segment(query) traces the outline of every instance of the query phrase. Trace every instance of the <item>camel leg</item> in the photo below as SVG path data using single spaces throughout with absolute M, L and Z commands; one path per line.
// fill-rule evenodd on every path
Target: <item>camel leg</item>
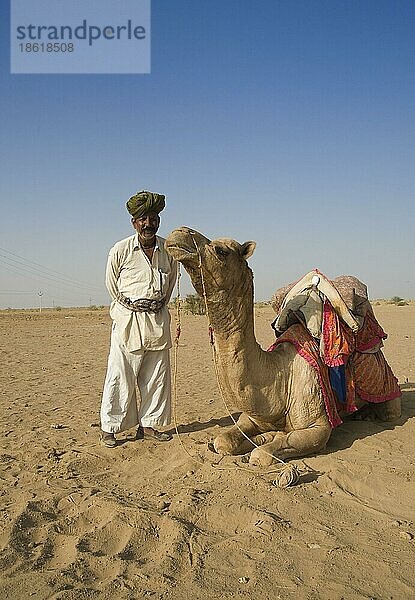
M 233 426 L 225 432 L 219 434 L 214 441 L 214 448 L 217 453 L 223 455 L 231 455 L 244 454 L 252 450 L 254 444 L 244 436 L 250 438 L 256 434 L 258 434 L 259 429 L 257 425 L 250 419 L 246 413 L 242 413 L 238 419 L 237 424 Z
M 312 454 L 321 450 L 324 448 L 330 436 L 332 429 L 328 423 L 322 424 L 315 424 L 305 429 L 295 430 L 287 433 L 281 432 L 276 432 L 272 441 L 252 451 L 250 459 L 250 464 L 263 467 L 268 467 L 273 461 L 273 457 L 283 459 L 297 458 Z
M 401 415 L 401 396 L 392 400 L 379 403 L 367 403 L 352 416 L 352 420 L 365 421 L 380 421 L 387 422 L 397 420 Z
M 377 418 L 378 419 L 386 422 L 395 420 L 401 417 L 401 396 L 392 400 L 380 403 L 374 405 L 374 411 Z

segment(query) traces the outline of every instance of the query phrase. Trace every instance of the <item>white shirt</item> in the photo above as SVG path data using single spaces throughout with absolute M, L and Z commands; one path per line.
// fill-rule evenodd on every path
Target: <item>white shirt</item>
M 165 239 L 157 236 L 153 256 L 151 262 L 141 247 L 137 233 L 116 243 L 111 249 L 109 253 L 106 271 L 106 286 L 111 297 L 110 315 L 116 325 L 116 329 L 129 351 L 146 349 L 151 350 L 161 350 L 171 347 L 170 316 L 167 306 L 175 284 L 177 273 L 177 262 L 167 254 L 164 245 Z M 165 299 L 165 306 L 157 313 L 132 311 L 120 304 L 116 299 L 118 292 L 133 301 L 144 298 L 149 299 Z

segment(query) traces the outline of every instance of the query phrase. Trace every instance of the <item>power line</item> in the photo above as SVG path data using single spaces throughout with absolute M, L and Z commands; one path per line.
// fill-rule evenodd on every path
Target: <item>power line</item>
M 56 284 L 69 286 L 72 288 L 76 287 L 82 289 L 86 289 L 97 292 L 103 290 L 100 287 L 83 282 L 78 281 L 67 277 L 57 271 L 50 269 L 31 260 L 18 255 L 4 248 L 0 248 L 0 261 L 7 270 L 12 270 L 15 274 L 28 275 L 33 278 L 41 278 L 45 280 Z
M 88 287 L 82 284 L 69 282 L 64 280 L 61 280 L 57 278 L 31 270 L 22 265 L 6 262 L 0 258 L 0 265 L 8 271 L 16 275 L 23 277 L 27 280 L 29 278 L 37 281 L 40 279 L 47 282 L 51 285 L 60 287 L 65 286 L 75 289 L 79 290 L 80 289 L 84 290 Z
M 31 291 L 26 291 L 8 290 L 0 290 L 0 294 L 32 294 L 35 292 Z

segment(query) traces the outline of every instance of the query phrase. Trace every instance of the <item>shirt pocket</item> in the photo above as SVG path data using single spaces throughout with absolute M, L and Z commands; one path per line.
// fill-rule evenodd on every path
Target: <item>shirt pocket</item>
M 122 268 L 120 275 L 121 280 L 125 283 L 130 284 L 139 284 L 137 285 L 148 287 L 151 281 L 152 273 L 151 268 L 137 260 L 129 259 L 131 260 L 126 260 Z

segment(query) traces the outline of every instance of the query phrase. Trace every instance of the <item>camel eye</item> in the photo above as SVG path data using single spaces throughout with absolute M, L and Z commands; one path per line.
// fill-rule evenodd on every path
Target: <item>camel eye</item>
M 215 246 L 214 248 L 217 255 L 221 258 L 223 258 L 227 256 L 229 252 L 228 251 L 228 250 L 220 246 Z

